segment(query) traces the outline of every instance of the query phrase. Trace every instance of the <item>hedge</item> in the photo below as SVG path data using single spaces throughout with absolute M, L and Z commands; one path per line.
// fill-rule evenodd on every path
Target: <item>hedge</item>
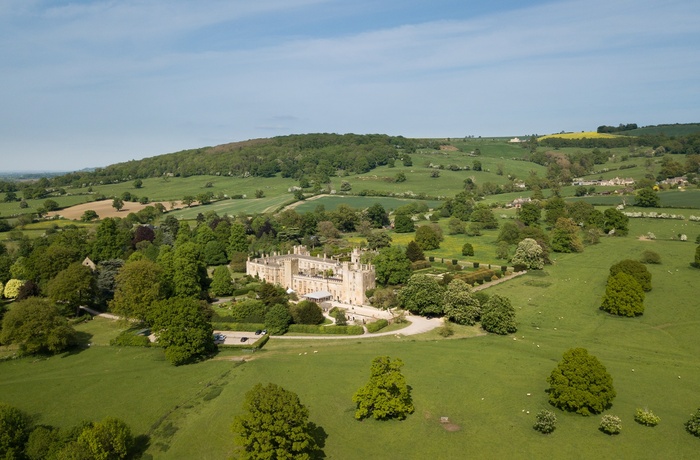
M 327 326 L 305 325 L 293 324 L 289 326 L 288 332 L 293 333 L 317 334 L 324 335 L 361 335 L 365 332 L 362 326 Z
M 258 330 L 266 329 L 265 325 L 261 323 L 245 323 L 223 322 L 212 322 L 212 326 L 214 330 L 234 331 L 249 332 L 254 332 Z
M 389 322 L 385 319 L 380 319 L 376 321 L 366 324 L 366 327 L 369 333 L 375 333 L 384 328 L 388 326 Z

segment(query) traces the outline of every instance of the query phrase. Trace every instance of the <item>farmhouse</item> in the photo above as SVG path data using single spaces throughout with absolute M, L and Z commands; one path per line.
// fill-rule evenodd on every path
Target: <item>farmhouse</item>
M 325 300 L 333 300 L 345 303 L 360 305 L 366 302 L 365 291 L 375 288 L 375 270 L 372 265 L 360 263 L 361 251 L 357 248 L 352 251 L 350 262 L 342 262 L 326 257 L 313 257 L 304 246 L 294 246 L 293 252 L 285 255 L 275 254 L 253 259 L 249 258 L 246 264 L 247 274 L 292 290 L 300 296 L 313 300 L 317 298 Z

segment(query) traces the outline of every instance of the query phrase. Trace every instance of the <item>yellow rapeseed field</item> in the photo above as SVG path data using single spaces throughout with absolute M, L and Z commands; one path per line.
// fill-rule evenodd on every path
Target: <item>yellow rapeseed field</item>
M 607 133 L 587 132 L 575 132 L 573 133 L 553 134 L 540 137 L 537 139 L 540 140 L 551 138 L 578 139 L 587 138 L 612 138 L 619 137 L 615 135 Z

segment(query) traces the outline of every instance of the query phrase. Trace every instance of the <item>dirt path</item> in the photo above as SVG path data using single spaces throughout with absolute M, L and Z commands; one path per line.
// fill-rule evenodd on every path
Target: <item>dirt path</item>
M 297 201 L 293 203 L 286 206 L 282 209 L 279 211 L 281 212 L 292 209 L 294 209 L 304 203 L 309 201 L 313 201 L 327 196 L 331 196 L 333 195 L 323 194 L 318 194 L 320 195 L 315 195 L 304 200 Z

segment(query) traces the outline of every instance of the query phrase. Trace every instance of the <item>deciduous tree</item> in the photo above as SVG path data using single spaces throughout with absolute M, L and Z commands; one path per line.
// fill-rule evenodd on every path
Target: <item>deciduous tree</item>
M 78 438 L 77 443 L 85 449 L 89 454 L 91 458 L 98 460 L 115 460 L 128 458 L 130 452 L 134 445 L 134 440 L 129 427 L 126 423 L 119 419 L 112 417 L 107 417 L 101 421 L 93 424 L 89 427 L 85 428 Z
M 411 262 L 407 257 L 402 248 L 395 246 L 390 246 L 380 250 L 378 255 L 373 258 L 372 263 L 375 268 L 376 282 L 382 286 L 402 284 L 406 282 L 411 275 Z
M 446 318 L 455 323 L 465 325 L 475 325 L 481 314 L 480 302 L 472 295 L 471 288 L 464 281 L 457 279 L 453 279 L 447 286 L 444 292 L 442 301 L 444 314 Z
M 74 262 L 65 269 L 58 273 L 55 278 L 49 281 L 47 288 L 49 297 L 52 301 L 65 307 L 66 313 L 74 312 L 75 308 L 82 305 L 92 305 L 96 289 L 96 281 L 92 270 L 78 262 Z
M 645 295 L 643 289 L 633 277 L 624 272 L 619 272 L 614 275 L 609 275 L 607 283 L 605 293 L 603 297 L 600 309 L 616 315 L 629 317 L 642 315 L 644 310 L 644 301 Z
M 599 413 L 611 406 L 616 394 L 613 385 L 613 380 L 603 364 L 594 356 L 589 354 L 585 348 L 572 348 L 564 353 L 563 358 L 549 376 L 547 380 L 550 385 L 549 394 L 549 403 L 561 409 L 578 413 L 584 415 Z
M 411 390 L 401 372 L 404 363 L 398 358 L 393 360 L 388 356 L 381 356 L 373 359 L 370 371 L 370 378 L 367 384 L 358 390 L 353 396 L 353 402 L 358 406 L 354 417 L 359 420 L 371 417 L 377 420 L 385 420 L 394 418 L 402 420 L 414 411 L 411 394 Z
M 23 458 L 24 446 L 31 432 L 32 425 L 30 416 L 22 411 L 10 405 L 0 402 L 0 457 L 6 459 L 19 459 Z
M 399 291 L 399 301 L 403 307 L 412 313 L 427 316 L 440 316 L 443 312 L 443 289 L 435 278 L 427 275 L 413 275 L 405 286 Z
M 159 344 L 165 348 L 165 356 L 167 360 L 176 366 L 193 362 L 211 353 L 215 348 L 213 340 L 213 329 L 206 310 L 197 299 L 189 298 L 172 298 L 155 302 L 149 312 L 149 322 L 152 326 L 152 331 L 156 336 Z
M 18 344 L 21 353 L 29 355 L 40 353 L 55 353 L 60 352 L 76 344 L 76 334 L 74 330 L 67 322 L 58 309 L 47 300 L 36 297 L 16 302 L 12 309 L 5 314 L 2 321 L 2 331 L 0 335 L 0 343 L 7 344 Z
M 272 383 L 265 386 L 259 383 L 246 393 L 243 408 L 243 414 L 235 417 L 232 429 L 235 434 L 235 441 L 242 449 L 240 459 L 310 459 L 321 451 L 313 435 L 315 425 L 308 421 L 309 411 L 301 402 L 297 394 Z
M 489 300 L 482 306 L 481 313 L 481 323 L 484 330 L 501 335 L 517 332 L 517 327 L 515 319 L 516 313 L 509 299 L 495 294 L 489 297 Z
M 164 298 L 164 294 L 162 286 L 162 275 L 163 271 L 159 265 L 149 260 L 141 260 L 128 263 L 121 268 L 115 278 L 116 286 L 114 293 L 114 298 L 109 304 L 110 311 L 127 318 L 147 319 L 150 306 L 155 302 Z
M 519 265 L 523 266 L 527 269 L 542 269 L 544 266 L 544 260 L 542 247 L 533 239 L 529 238 L 526 238 L 519 243 L 511 262 L 515 265 Z
M 610 267 L 610 275 L 614 275 L 620 272 L 623 272 L 633 277 L 639 284 L 645 292 L 649 292 L 652 288 L 651 283 L 652 276 L 645 265 L 638 261 L 630 259 L 626 259 L 615 264 Z

